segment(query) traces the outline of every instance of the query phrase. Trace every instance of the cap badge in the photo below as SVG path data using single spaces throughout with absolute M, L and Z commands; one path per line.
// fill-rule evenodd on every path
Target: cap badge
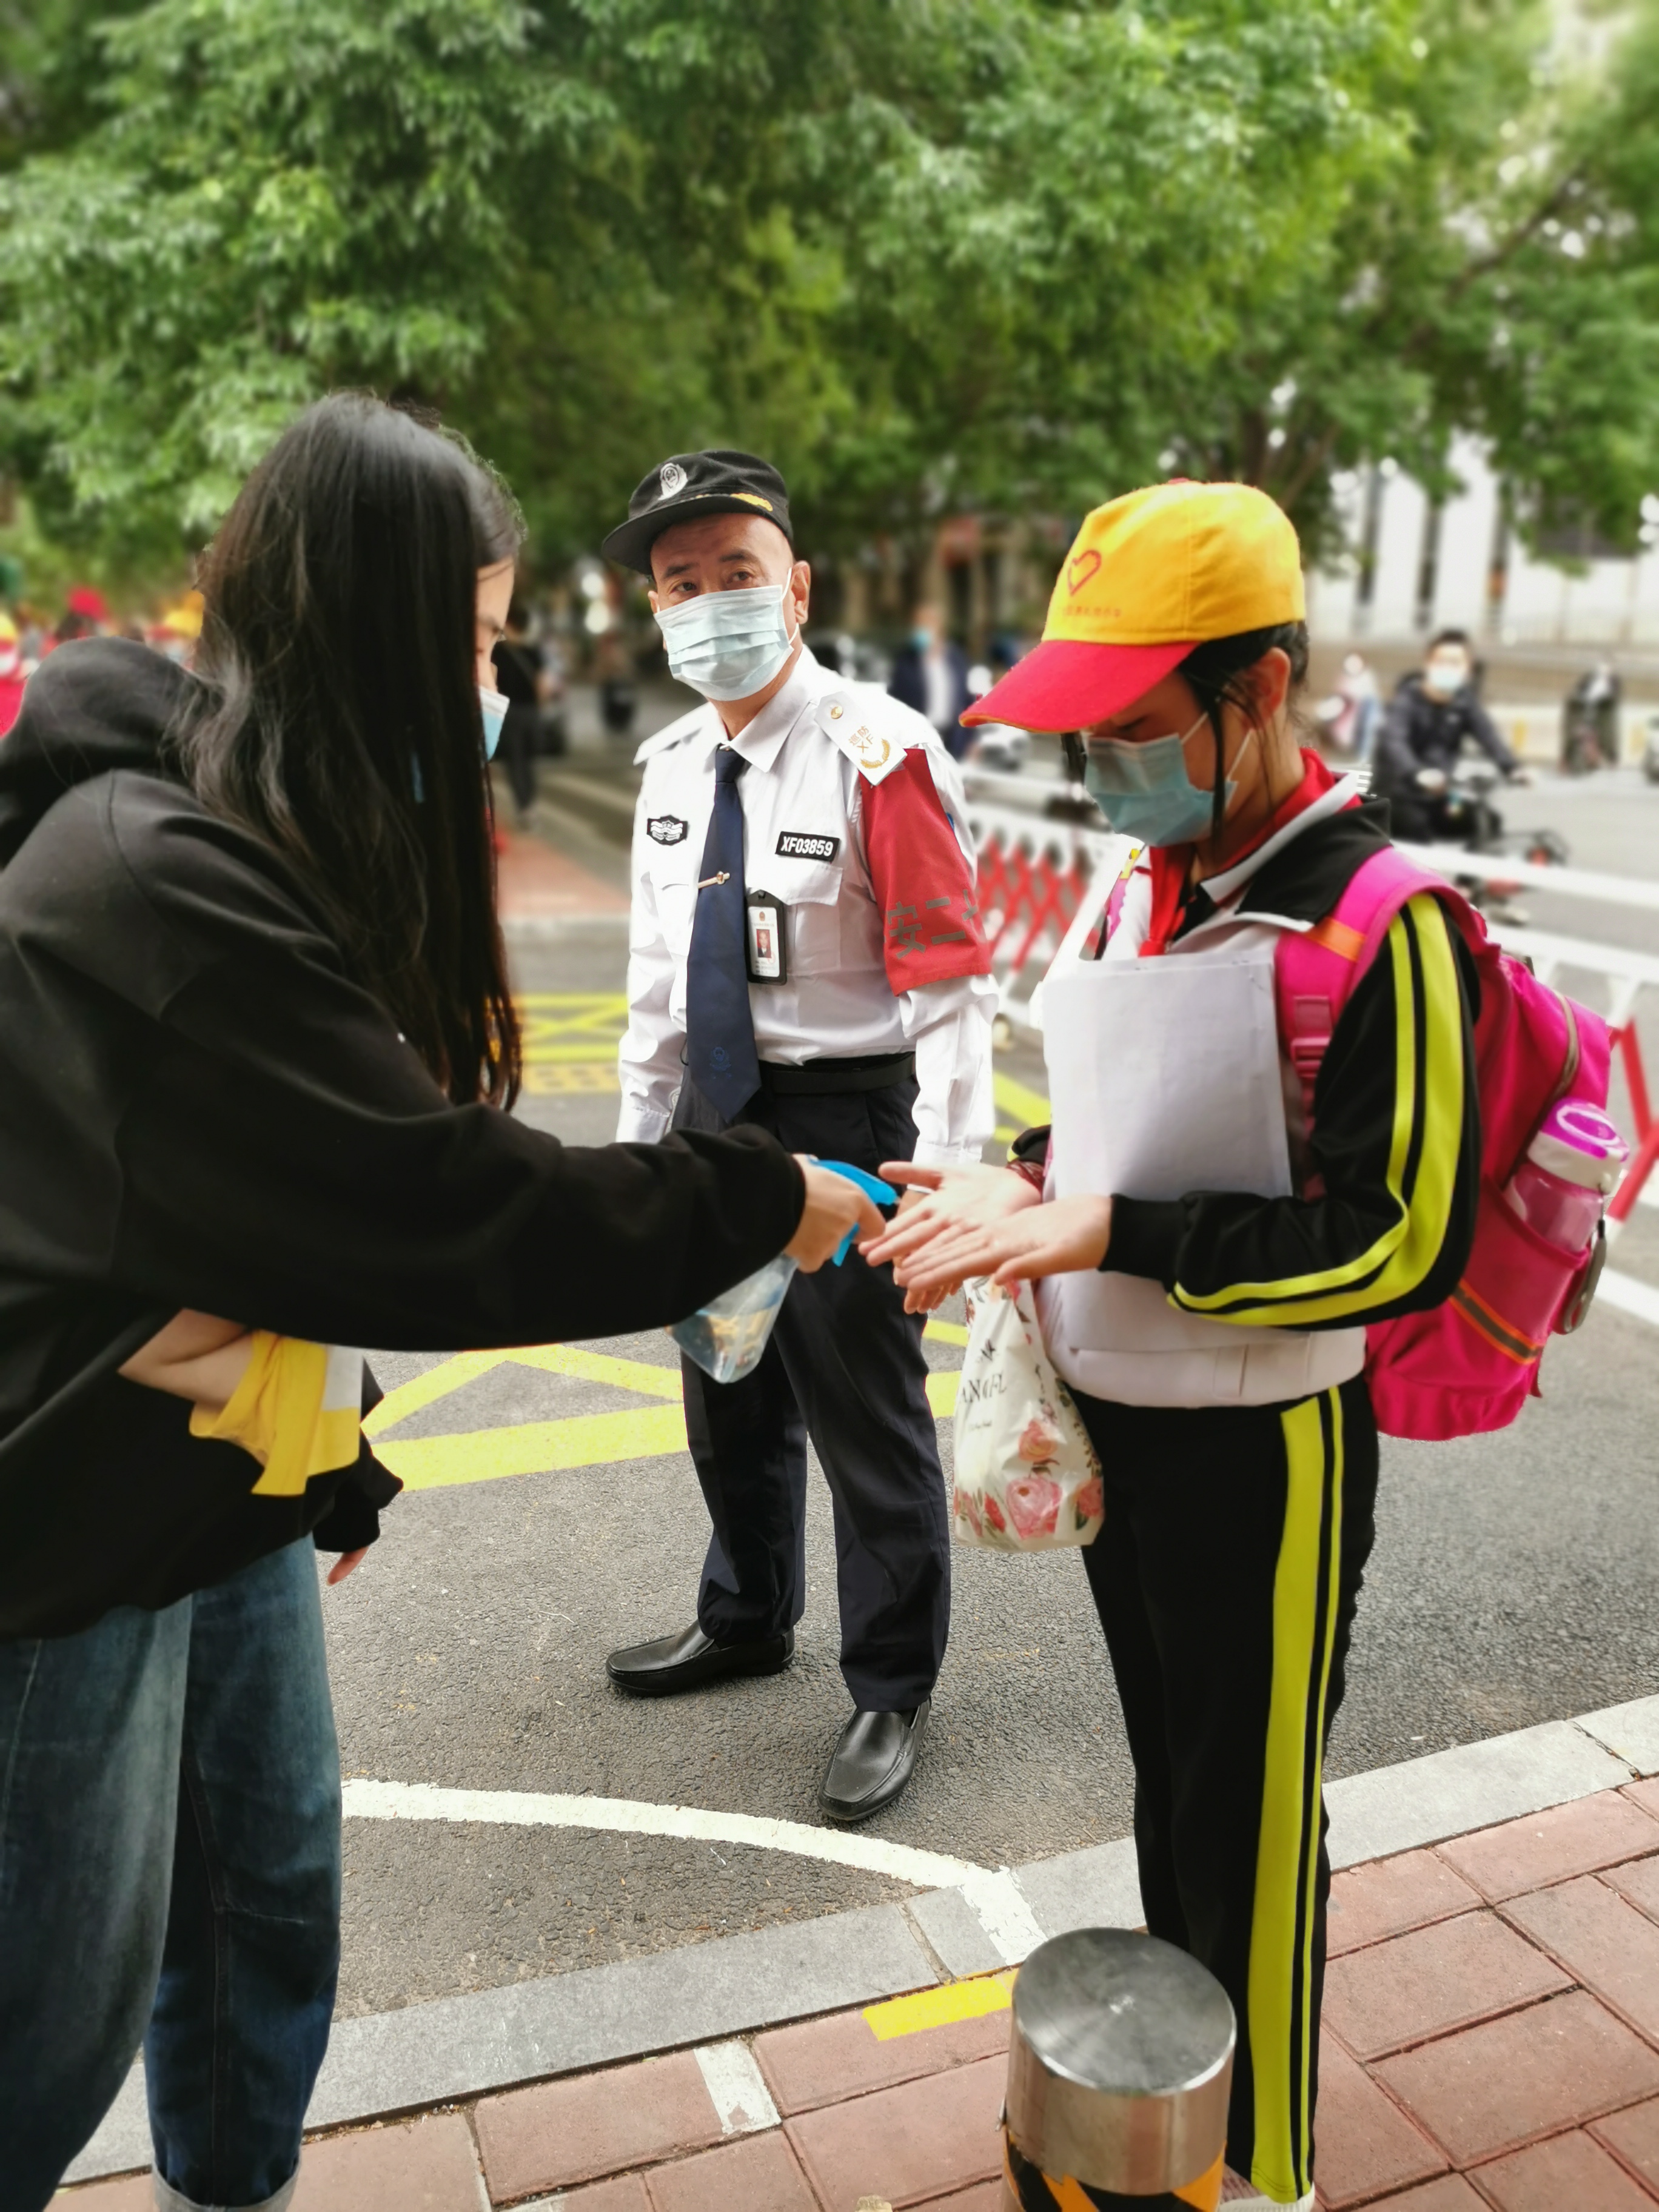
M 1067 563 L 1067 592 L 1073 597 L 1093 577 L 1102 566 L 1102 556 L 1095 549 L 1086 549 L 1082 552 L 1073 555 Z
M 672 460 L 664 464 L 659 471 L 659 496 L 664 499 L 672 498 L 684 489 L 688 480 L 686 471 L 676 461 Z

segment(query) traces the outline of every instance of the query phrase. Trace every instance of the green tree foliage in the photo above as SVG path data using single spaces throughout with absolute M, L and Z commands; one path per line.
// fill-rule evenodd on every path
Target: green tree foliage
M 1569 35 L 1546 0 L 60 0 L 35 10 L 0 83 L 0 459 L 54 532 L 132 557 L 198 541 L 278 422 L 331 384 L 362 383 L 442 405 L 521 488 L 544 556 L 594 540 L 644 468 L 668 450 L 719 441 L 760 446 L 789 471 L 816 544 L 848 551 L 878 532 L 915 540 L 957 506 L 1063 516 L 1170 467 L 1264 483 L 1315 541 L 1329 532 L 1333 472 L 1389 453 L 1437 485 L 1455 429 L 1489 439 L 1527 526 L 1581 519 L 1626 538 L 1659 473 L 1659 0 Z

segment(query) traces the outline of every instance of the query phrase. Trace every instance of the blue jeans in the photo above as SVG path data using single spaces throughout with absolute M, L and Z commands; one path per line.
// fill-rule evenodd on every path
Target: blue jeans
M 313 1549 L 307 1539 L 157 1613 L 125 1607 L 79 1635 L 0 1646 L 0 2212 L 39 2212 L 118 2093 L 142 2038 L 158 2176 L 188 2206 L 283 2207 L 297 2172 L 302 2119 L 327 2043 L 338 1964 L 341 1794 Z

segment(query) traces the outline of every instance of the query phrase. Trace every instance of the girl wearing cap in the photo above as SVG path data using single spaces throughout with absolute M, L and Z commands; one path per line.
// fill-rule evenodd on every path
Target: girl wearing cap
M 1309 657 L 1298 546 L 1289 521 L 1264 494 L 1238 484 L 1169 483 L 1130 495 L 1091 514 L 1057 580 L 1043 641 L 973 712 L 1030 729 L 1083 732 L 1090 785 L 1112 826 L 1142 846 L 1113 902 L 1097 957 L 1050 973 L 1043 1007 L 1054 1126 L 1025 1133 L 1007 1170 L 884 1169 L 922 1192 L 866 1255 L 891 1259 L 915 1307 L 931 1307 L 969 1275 L 1035 1280 L 1048 1349 L 1073 1392 L 1105 1470 L 1106 1525 L 1084 1558 L 1117 1679 L 1137 1778 L 1135 1838 L 1148 1929 L 1198 1956 L 1227 1987 L 1239 2021 L 1223 2201 L 1312 2207 L 1314 2112 L 1328 1885 L 1321 1769 L 1373 1528 L 1378 1439 L 1362 1372 L 1366 1323 L 1440 1304 L 1457 1283 L 1473 1234 L 1480 1152 L 1468 956 L 1434 896 L 1413 897 L 1350 995 L 1306 1090 L 1276 1022 L 1273 949 L 1281 933 L 1318 928 L 1361 865 L 1387 841 L 1387 812 L 1299 746 L 1291 705 Z

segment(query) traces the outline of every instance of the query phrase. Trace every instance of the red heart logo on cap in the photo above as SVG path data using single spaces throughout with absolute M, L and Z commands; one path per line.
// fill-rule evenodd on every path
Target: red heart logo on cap
M 1071 557 L 1067 566 L 1067 593 L 1073 597 L 1102 566 L 1102 557 L 1097 550 L 1089 549 Z

